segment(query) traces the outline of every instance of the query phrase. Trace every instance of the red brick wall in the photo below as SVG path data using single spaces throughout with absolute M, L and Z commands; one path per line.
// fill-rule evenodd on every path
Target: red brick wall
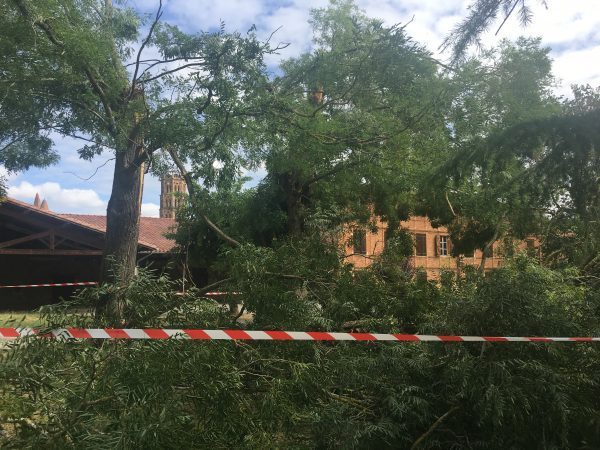
M 418 233 L 426 235 L 426 242 L 427 256 L 416 256 L 413 249 L 413 264 L 415 268 L 425 270 L 429 279 L 437 279 L 442 269 L 457 270 L 457 258 L 450 256 L 437 256 L 435 249 L 436 237 L 449 235 L 446 227 L 434 228 L 426 217 L 414 216 L 407 221 L 401 222 L 401 226 L 413 235 Z M 386 224 L 378 219 L 376 224 L 378 230 L 374 233 L 366 230 L 366 255 L 353 254 L 352 233 L 350 229 L 344 234 L 343 241 L 345 249 L 346 261 L 358 268 L 366 267 L 372 263 L 373 257 L 379 255 L 384 249 Z M 496 268 L 502 265 L 503 259 L 500 253 L 500 245 L 497 241 L 493 246 L 493 256 L 486 259 L 485 270 Z M 481 250 L 476 250 L 472 257 L 462 257 L 462 265 L 473 265 L 479 267 L 482 255 Z M 517 248 L 521 250 L 527 247 L 526 241 L 518 243 Z M 539 242 L 534 238 L 533 243 L 535 248 L 539 250 Z

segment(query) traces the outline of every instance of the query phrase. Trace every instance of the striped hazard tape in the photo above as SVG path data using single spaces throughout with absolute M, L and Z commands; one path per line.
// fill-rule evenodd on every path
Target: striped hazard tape
M 214 291 L 216 292 L 206 292 L 201 294 L 201 296 L 226 296 L 237 295 L 241 295 L 241 292 L 220 292 Z M 189 294 L 186 292 L 178 292 L 174 294 L 177 296 L 185 296 Z
M 208 296 L 218 296 L 237 295 L 241 295 L 241 292 L 207 292 L 201 295 Z
M 33 284 L 11 285 L 0 285 L 0 289 L 3 288 L 25 288 L 48 287 L 56 287 L 79 286 L 89 286 L 96 285 L 99 283 L 91 280 L 86 282 L 79 282 L 57 283 Z
M 287 341 L 291 340 L 304 341 L 363 341 L 416 342 L 421 341 L 434 342 L 600 342 L 600 337 L 519 337 L 497 336 L 457 336 L 433 335 L 329 332 L 271 331 L 261 331 L 232 329 L 228 330 L 192 329 L 128 329 L 106 328 L 63 328 L 41 333 L 37 329 L 27 328 L 0 328 L 0 339 L 15 339 L 28 336 L 37 336 L 61 339 L 170 339 L 213 340 L 256 340 Z

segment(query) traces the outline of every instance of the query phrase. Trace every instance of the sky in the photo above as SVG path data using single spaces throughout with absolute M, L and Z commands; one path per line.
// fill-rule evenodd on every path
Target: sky
M 543 44 L 551 48 L 554 75 L 557 79 L 556 94 L 569 97 L 571 84 L 600 85 L 600 0 L 547 0 L 547 9 L 541 0 L 529 0 L 533 10 L 533 22 L 523 29 L 516 18 L 511 18 L 496 36 L 494 30 L 483 37 L 483 46 L 494 46 L 501 38 L 515 39 L 520 35 L 541 37 Z M 326 0 L 165 0 L 163 20 L 191 33 L 214 29 L 224 20 L 227 30 L 245 32 L 254 24 L 260 37 L 265 38 L 278 29 L 272 41 L 289 43 L 288 47 L 266 61 L 273 72 L 281 60 L 296 56 L 311 49 L 312 31 L 309 21 L 310 9 L 327 6 Z M 61 157 L 59 163 L 46 169 L 32 169 L 19 173 L 7 173 L 0 165 L 0 175 L 8 180 L 8 196 L 27 202 L 32 202 L 36 193 L 47 200 L 52 211 L 91 214 L 105 214 L 112 184 L 113 167 L 110 152 L 98 156 L 92 161 L 80 160 L 75 151 L 82 143 L 73 139 L 54 136 L 57 150 Z M 431 51 L 438 59 L 447 60 L 448 55 L 438 52 L 439 45 L 465 15 L 472 0 L 356 0 L 357 5 L 369 16 L 381 19 L 387 25 L 409 22 L 406 32 Z M 160 182 L 155 176 L 145 178 L 142 215 L 158 217 L 159 207 Z M 127 4 L 142 13 L 150 13 L 156 9 L 159 0 L 129 0 Z M 263 175 L 260 171 L 252 174 L 255 183 Z

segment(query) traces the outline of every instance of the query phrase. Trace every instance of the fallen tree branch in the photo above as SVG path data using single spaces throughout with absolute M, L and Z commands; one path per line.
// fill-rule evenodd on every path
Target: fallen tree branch
M 448 411 L 437 419 L 429 428 L 426 432 L 421 435 L 413 444 L 410 448 L 412 450 L 416 449 L 428 436 L 432 434 L 439 425 L 450 415 L 454 412 L 459 409 L 459 406 L 455 406 Z
M 166 150 L 170 155 L 186 183 L 190 197 L 190 198 L 194 198 L 195 188 L 195 183 L 182 161 L 172 147 L 167 147 Z M 220 237 L 232 246 L 236 247 L 241 245 L 240 242 L 229 236 L 208 218 L 204 213 L 200 212 L 200 215 L 209 227 Z

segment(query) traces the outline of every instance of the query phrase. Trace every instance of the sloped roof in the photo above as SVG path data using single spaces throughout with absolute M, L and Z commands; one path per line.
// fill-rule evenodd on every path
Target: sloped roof
M 175 231 L 176 224 L 176 220 L 168 218 L 140 217 L 140 232 L 138 242 L 142 246 L 150 248 L 162 253 L 172 250 L 176 245 L 175 241 L 164 236 Z M 98 215 L 72 214 L 61 214 L 51 211 L 42 209 L 33 205 L 11 198 L 5 197 L 0 202 L 0 206 L 4 203 L 12 205 L 43 216 L 69 223 L 104 234 L 106 230 L 106 216 Z
M 140 217 L 139 242 L 154 247 L 160 252 L 167 252 L 174 248 L 176 244 L 174 240 L 167 238 L 165 234 L 173 233 L 175 229 L 176 223 L 174 219 L 167 218 L 145 217 Z M 106 216 L 98 215 L 70 214 L 59 214 L 59 216 L 93 228 L 99 231 L 105 232 L 106 228 Z

